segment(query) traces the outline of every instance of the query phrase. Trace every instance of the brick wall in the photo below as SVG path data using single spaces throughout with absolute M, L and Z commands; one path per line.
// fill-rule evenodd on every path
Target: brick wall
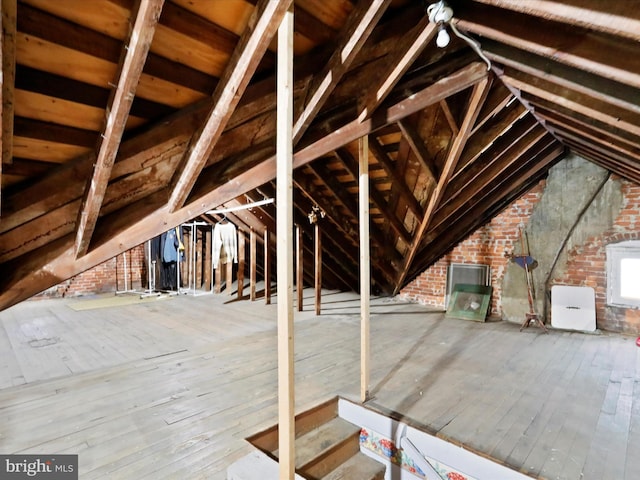
M 402 290 L 400 296 L 406 299 L 444 309 L 447 267 L 451 263 L 480 263 L 490 265 L 492 292 L 490 315 L 501 316 L 501 286 L 508 260 L 505 255 L 512 253 L 519 240 L 519 225 L 526 225 L 535 205 L 541 197 L 545 184 L 544 180 L 526 194 L 514 202 L 488 224 L 480 228 Z M 620 182 L 623 195 L 623 207 L 614 222 L 612 228 L 570 249 L 564 275 L 551 278 L 550 286 L 556 284 L 593 287 L 596 293 L 596 306 L 597 328 L 640 336 L 640 310 L 636 309 L 606 306 L 607 275 L 606 270 L 606 246 L 611 243 L 640 239 L 640 186 L 613 176 L 614 181 Z
M 146 287 L 146 278 L 147 278 L 144 246 L 140 245 L 129 251 L 103 263 L 42 292 L 35 298 L 51 298 L 68 297 L 121 291 L 125 289 L 125 276 L 126 276 L 126 289 L 141 289 Z M 125 275 L 125 257 L 127 264 L 127 275 Z
M 616 331 L 640 336 L 640 311 L 636 309 L 606 306 L 607 292 L 606 251 L 606 245 L 629 240 L 640 240 L 640 186 L 614 176 L 614 180 L 620 182 L 623 195 L 623 207 L 611 229 L 596 237 L 589 238 L 584 244 L 572 248 L 568 253 L 568 260 L 566 272 L 563 276 L 553 278 L 552 285 L 557 284 L 577 286 L 588 286 L 594 288 L 596 296 L 596 315 L 598 328 L 611 331 Z
M 491 276 L 491 284 L 493 288 L 490 309 L 490 316 L 501 316 L 501 285 L 508 259 L 507 255 L 513 253 L 515 244 L 520 241 L 519 226 L 525 225 L 534 207 L 541 197 L 545 184 L 544 179 L 527 193 L 514 202 L 499 215 L 486 225 L 480 228 L 432 266 L 420 275 L 400 292 L 401 297 L 419 303 L 445 309 L 446 282 L 448 265 L 452 263 L 462 263 L 485 264 L 490 266 Z

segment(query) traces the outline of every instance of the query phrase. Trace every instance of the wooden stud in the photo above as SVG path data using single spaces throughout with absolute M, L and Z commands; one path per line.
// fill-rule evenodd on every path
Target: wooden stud
M 233 262 L 231 256 L 232 255 L 227 254 L 226 271 L 225 280 L 226 278 L 226 286 L 225 290 L 227 295 L 231 295 L 232 293 L 233 271 Z
M 250 298 L 251 302 L 256 300 L 256 288 L 257 266 L 256 236 L 256 231 L 252 228 L 250 231 Z
M 245 249 L 246 242 L 244 233 L 240 230 L 238 233 L 238 258 L 237 281 L 237 297 L 239 300 L 243 298 L 244 284 L 245 257 Z
M 2 168 L 2 164 L 11 164 L 13 159 L 14 111 L 14 98 L 16 67 L 16 41 L 17 19 L 17 0 L 2 0 L 1 5 L 2 24 L 1 45 L 0 51 L 2 58 L 1 64 L 2 68 L 2 78 L 0 84 L 1 101 L 0 104 L 2 123 L 2 133 L 0 138 L 2 155 L 0 162 L 0 173 Z
M 212 230 L 210 226 L 207 226 L 204 235 L 204 246 L 203 250 L 204 264 L 204 277 L 203 282 L 205 289 L 213 291 L 212 264 Z
M 361 338 L 361 389 L 361 401 L 366 402 L 369 398 L 370 368 L 370 255 L 369 228 L 369 152 L 368 137 L 364 136 L 359 141 L 359 228 L 360 250 L 360 290 Z
M 214 293 L 221 293 L 222 276 L 221 273 L 221 265 L 219 264 L 217 268 L 215 270 L 215 278 Z
M 303 279 L 304 275 L 303 252 L 303 232 L 300 225 L 296 225 L 296 281 L 297 303 L 297 311 L 303 311 Z
M 271 284 L 271 254 L 269 246 L 269 230 L 265 228 L 264 233 L 264 280 L 265 288 L 264 292 L 265 300 L 265 304 L 270 305 L 271 303 L 271 291 L 272 293 Z
M 315 264 L 315 311 L 316 315 L 321 315 L 321 303 L 322 295 L 321 291 L 322 287 L 322 259 L 321 230 L 318 222 L 316 222 L 314 226 L 315 238 L 315 248 L 314 252 Z
M 293 122 L 293 8 L 291 5 L 278 28 L 277 83 L 277 100 L 276 173 L 277 189 L 276 193 L 277 213 L 277 271 L 278 293 L 277 310 L 278 316 L 278 389 L 279 435 L 279 480 L 293 480 L 295 476 L 295 440 L 294 343 L 293 312 L 293 271 L 290 259 L 293 255 L 293 214 L 292 210 L 293 200 L 293 134 L 292 130 Z
M 196 237 L 195 262 L 195 284 L 196 288 L 200 289 L 203 285 L 204 281 L 204 275 L 203 234 L 204 233 L 200 227 L 194 225 L 194 233 L 193 233 Z

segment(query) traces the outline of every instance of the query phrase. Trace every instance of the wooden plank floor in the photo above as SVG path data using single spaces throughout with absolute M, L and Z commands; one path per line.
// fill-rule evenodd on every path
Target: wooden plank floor
M 78 453 L 81 479 L 224 479 L 226 466 L 249 450 L 244 438 L 277 422 L 276 305 L 265 306 L 262 302 L 232 301 L 224 294 L 194 297 L 182 296 L 148 303 L 81 311 L 70 309 L 68 303 L 82 300 L 48 300 L 27 302 L 0 313 L 0 453 Z M 384 412 L 396 412 L 412 423 L 535 477 L 554 479 L 640 479 L 640 351 L 633 338 L 611 334 L 591 335 L 554 331 L 544 336 L 536 327 L 520 332 L 518 325 L 501 322 L 478 323 L 449 319 L 422 306 L 386 299 L 372 300 L 372 399 L 368 405 Z M 296 401 L 299 412 L 338 394 L 357 401 L 359 384 L 359 300 L 354 294 L 325 292 L 321 317 L 314 316 L 312 292 L 307 290 L 305 312 L 296 313 Z

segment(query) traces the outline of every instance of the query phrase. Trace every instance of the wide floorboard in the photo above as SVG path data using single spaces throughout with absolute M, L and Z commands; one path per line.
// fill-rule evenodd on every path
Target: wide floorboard
M 83 310 L 70 308 L 88 300 L 47 300 L 26 302 L 0 313 L 0 453 L 78 453 L 81 479 L 224 479 L 227 466 L 249 450 L 245 438 L 277 422 L 276 304 L 236 300 L 220 295 L 178 296 L 146 302 Z M 428 431 L 537 478 L 577 480 L 640 479 L 640 351 L 633 338 L 614 334 L 590 335 L 553 330 L 547 336 L 534 326 L 520 333 L 518 325 L 502 322 L 478 323 L 452 319 L 422 306 L 390 299 L 372 298 L 371 342 L 372 360 L 370 407 L 399 416 Z M 338 394 L 357 401 L 359 394 L 359 298 L 351 293 L 324 292 L 321 316 L 314 315 L 312 291 L 306 291 L 304 312 L 295 312 L 296 405 L 299 412 Z

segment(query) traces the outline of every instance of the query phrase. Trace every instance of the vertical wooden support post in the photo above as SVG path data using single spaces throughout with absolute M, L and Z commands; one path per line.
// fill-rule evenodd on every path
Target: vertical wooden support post
M 195 288 L 199 289 L 203 286 L 204 266 L 203 243 L 203 230 L 194 224 L 194 234 L 196 239 L 195 246 Z
M 255 230 L 251 229 L 250 232 L 250 300 L 255 302 L 256 298 L 256 288 L 257 266 L 256 236 Z
M 212 264 L 212 234 L 211 227 L 205 227 L 203 245 L 203 256 L 204 270 L 203 289 L 213 291 Z
M 186 231 L 180 226 L 176 228 L 176 234 L 180 236 L 182 242 L 185 248 L 183 255 L 178 254 L 178 262 L 180 262 L 180 275 L 177 280 L 178 282 L 178 290 L 182 287 L 186 286 L 188 288 L 192 281 L 193 267 L 192 256 L 194 253 L 192 247 L 192 231 L 190 227 L 187 227 Z
M 303 259 L 303 234 L 301 226 L 296 224 L 296 282 L 297 304 L 297 311 L 303 311 L 303 276 L 304 272 Z
M 315 247 L 314 251 L 315 265 L 315 311 L 316 315 L 321 315 L 321 299 L 322 277 L 322 258 L 321 235 L 320 225 L 317 221 L 314 225 L 315 237 Z
M 370 369 L 370 262 L 369 239 L 369 188 L 368 157 L 369 153 L 368 144 L 368 136 L 359 139 L 359 226 L 360 248 L 360 285 L 361 317 L 361 402 L 368 401 L 369 393 Z
M 222 280 L 221 276 L 222 277 L 221 273 L 222 265 L 219 263 L 217 268 L 215 270 L 215 283 L 214 292 L 219 294 L 221 291 L 222 285 L 221 287 Z
M 271 256 L 269 237 L 269 230 L 265 228 L 264 235 L 264 272 L 265 294 L 265 304 L 271 304 Z
M 277 262 L 278 364 L 279 447 L 279 480 L 293 480 L 295 476 L 295 430 L 294 413 L 295 409 L 294 374 L 293 281 L 293 270 L 291 262 L 293 255 L 293 184 L 292 180 L 293 148 L 292 134 L 293 118 L 293 2 L 278 28 L 277 57 L 277 137 L 276 141 L 277 183 L 276 201 L 277 205 Z
M 238 231 L 238 258 L 237 281 L 237 297 L 239 300 L 242 299 L 244 291 L 244 278 L 246 251 L 246 244 L 245 235 L 242 231 Z
M 231 255 L 227 255 L 226 272 L 226 292 L 227 296 L 232 294 L 233 271 L 233 261 Z

